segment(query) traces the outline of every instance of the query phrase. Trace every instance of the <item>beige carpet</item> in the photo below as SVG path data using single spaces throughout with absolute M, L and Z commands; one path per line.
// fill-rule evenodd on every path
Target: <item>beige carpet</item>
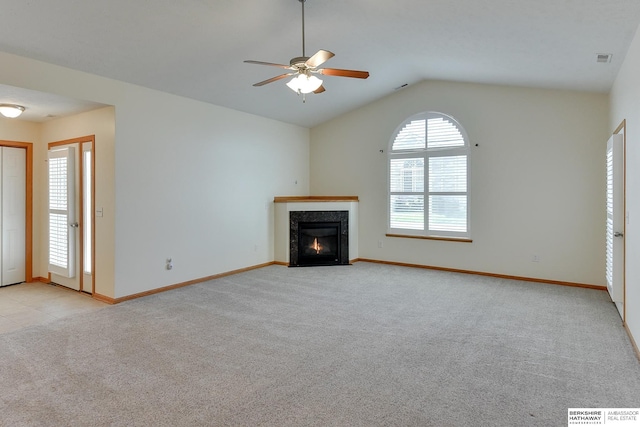
M 352 266 L 297 268 L 272 266 L 128 302 L 0 336 L 0 425 L 7 426 L 524 426 L 566 426 L 568 407 L 640 407 L 640 367 L 619 318 L 606 292 L 374 264 L 360 262 Z

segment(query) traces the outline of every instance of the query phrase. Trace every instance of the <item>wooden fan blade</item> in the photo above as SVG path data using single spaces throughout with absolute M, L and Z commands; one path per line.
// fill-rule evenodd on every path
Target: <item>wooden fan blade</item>
M 324 92 L 325 90 L 324 86 L 321 85 L 319 88 L 314 91 L 313 92 L 313 93 L 318 94 Z
M 255 87 L 266 85 L 266 84 L 280 80 L 292 75 L 296 73 L 286 73 L 288 74 L 283 74 L 266 80 L 253 84 L 253 86 L 257 86 Z
M 365 71 L 349 70 L 328 68 L 324 68 L 316 71 L 321 74 L 332 76 L 349 77 L 354 78 L 365 79 L 369 77 L 369 72 Z
M 305 63 L 306 66 L 310 68 L 315 68 L 322 64 L 334 56 L 336 56 L 332 52 L 321 49 L 308 59 Z
M 246 60 L 243 62 L 252 64 L 261 65 L 273 66 L 286 69 L 291 69 L 290 65 L 279 64 L 266 62 L 251 60 Z

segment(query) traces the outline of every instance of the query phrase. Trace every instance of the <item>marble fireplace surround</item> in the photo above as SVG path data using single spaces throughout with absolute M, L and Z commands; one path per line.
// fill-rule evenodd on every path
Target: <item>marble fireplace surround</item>
M 348 242 L 349 250 L 348 259 L 352 261 L 358 258 L 358 196 L 280 196 L 274 198 L 275 233 L 274 236 L 274 261 L 278 264 L 289 265 L 290 261 L 290 212 L 329 211 L 348 211 L 349 215 L 348 222 Z

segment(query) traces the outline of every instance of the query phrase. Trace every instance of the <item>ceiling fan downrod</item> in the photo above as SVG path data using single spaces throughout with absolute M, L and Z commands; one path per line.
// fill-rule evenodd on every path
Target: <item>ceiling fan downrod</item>
M 305 20 L 304 5 L 306 0 L 299 0 L 302 5 L 302 57 L 306 57 L 305 40 Z

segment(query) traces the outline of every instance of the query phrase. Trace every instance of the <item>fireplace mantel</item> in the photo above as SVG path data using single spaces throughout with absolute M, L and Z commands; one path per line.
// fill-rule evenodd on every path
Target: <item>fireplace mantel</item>
M 315 202 L 359 202 L 358 196 L 278 196 L 274 198 L 274 203 L 285 203 L 300 202 L 304 203 Z
M 274 240 L 274 258 L 275 262 L 280 264 L 289 265 L 290 259 L 290 231 L 289 212 L 296 211 L 304 212 L 307 211 L 349 211 L 349 260 L 354 260 L 358 258 L 358 196 L 279 196 L 274 198 L 275 231 Z

